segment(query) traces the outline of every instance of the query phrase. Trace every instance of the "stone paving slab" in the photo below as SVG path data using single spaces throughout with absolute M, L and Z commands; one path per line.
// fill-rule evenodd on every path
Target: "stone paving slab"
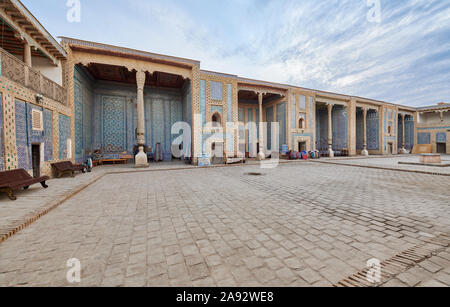
M 330 286 L 363 269 L 370 258 L 386 260 L 435 236 L 450 233 L 449 188 L 450 178 L 421 174 L 313 163 L 285 163 L 275 169 L 263 170 L 256 166 L 114 174 L 104 177 L 0 245 L 0 286 L 69 286 L 66 278 L 68 258 L 77 258 L 82 262 L 82 286 Z M 444 256 L 414 268 L 431 274 L 420 279 L 419 285 L 449 285 L 446 278 L 450 268 Z M 401 284 L 410 276 L 402 276 L 389 282 Z M 259 171 L 262 176 L 248 176 Z
M 412 171 L 431 173 L 439 174 L 450 175 L 450 167 L 440 167 L 426 166 L 406 164 L 399 164 L 399 162 L 412 163 L 419 163 L 419 155 L 398 155 L 396 156 L 380 156 L 360 157 L 356 157 L 328 158 L 324 158 L 320 160 L 320 161 L 360 166 L 378 167 L 382 168 Z M 444 165 L 450 163 L 450 155 L 442 155 L 442 161 Z
M 172 162 L 174 163 L 153 163 L 149 169 L 138 169 L 133 167 L 133 165 L 107 165 L 94 168 L 92 172 L 84 174 L 78 173 L 74 178 L 65 176 L 61 178 L 55 178 L 48 181 L 49 188 L 44 189 L 39 185 L 32 186 L 26 191 L 23 190 L 14 192 L 18 199 L 14 201 L 9 200 L 6 193 L 0 193 L 0 242 L 6 239 L 13 234 L 37 219 L 65 200 L 94 182 L 106 174 L 112 173 L 154 171 L 177 169 L 188 169 L 194 167 L 183 163 Z

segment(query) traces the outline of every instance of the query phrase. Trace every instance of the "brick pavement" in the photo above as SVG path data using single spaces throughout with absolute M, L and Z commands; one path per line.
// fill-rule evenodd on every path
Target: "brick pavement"
M 330 286 L 364 268 L 368 259 L 375 258 L 386 260 L 437 235 L 450 233 L 449 189 L 450 177 L 311 163 L 284 164 L 273 170 L 262 170 L 255 166 L 108 175 L 67 201 L 32 225 L 0 244 L 0 286 L 68 286 L 66 279 L 66 260 L 78 257 L 82 266 L 81 286 Z M 387 282 L 386 285 L 448 285 L 449 264 L 448 250 L 425 261 Z M 263 176 L 249 176 L 249 172 L 261 172 Z

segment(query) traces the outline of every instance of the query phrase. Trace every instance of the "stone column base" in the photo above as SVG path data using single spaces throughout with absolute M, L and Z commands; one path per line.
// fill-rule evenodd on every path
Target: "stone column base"
M 334 151 L 331 149 L 328 150 L 329 156 L 330 158 L 334 157 Z
M 260 151 L 258 154 L 258 160 L 261 161 L 265 160 L 265 155 L 263 151 Z
M 144 147 L 142 146 L 139 147 L 139 152 L 135 157 L 135 167 L 140 168 L 142 168 L 149 167 L 148 160 L 147 156 L 144 151 Z
M 403 147 L 400 151 L 400 154 L 409 154 L 409 151 L 404 148 Z
M 366 150 L 362 150 L 361 155 L 364 156 L 369 156 L 369 152 Z

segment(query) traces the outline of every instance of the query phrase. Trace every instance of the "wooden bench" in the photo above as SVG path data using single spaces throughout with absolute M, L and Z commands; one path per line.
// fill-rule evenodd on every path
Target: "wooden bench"
M 119 158 L 117 159 L 104 159 L 100 160 L 100 164 L 102 165 L 107 164 L 114 164 L 112 165 L 119 164 L 126 164 L 128 163 L 128 159 L 123 158 Z
M 62 175 L 66 174 L 70 174 L 72 178 L 73 176 L 74 178 L 74 172 L 76 171 L 80 171 L 85 174 L 85 166 L 83 165 L 75 165 L 71 162 L 69 161 L 65 161 L 63 162 L 59 162 L 51 164 L 53 168 L 54 167 L 57 172 L 57 176 L 59 179 Z
M 48 187 L 45 182 L 50 178 L 46 176 L 38 178 L 34 178 L 23 169 L 18 169 L 9 171 L 0 172 L 0 192 L 4 192 L 8 194 L 8 197 L 12 200 L 18 199 L 14 195 L 14 191 L 20 190 L 22 188 L 26 190 L 32 185 L 40 183 L 44 189 Z

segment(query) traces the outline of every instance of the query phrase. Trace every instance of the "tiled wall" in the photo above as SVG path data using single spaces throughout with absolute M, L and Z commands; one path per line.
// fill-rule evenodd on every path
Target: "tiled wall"
M 380 149 L 379 142 L 380 141 L 379 134 L 379 113 L 373 110 L 369 110 L 367 114 L 367 149 L 370 150 L 378 150 Z
M 324 109 L 317 109 L 316 112 L 316 146 L 318 150 L 327 150 L 328 148 L 328 111 Z
M 333 108 L 332 114 L 333 136 L 333 150 L 341 150 L 344 148 L 348 148 L 348 117 L 347 108 L 336 104 Z
M 31 148 L 33 144 L 43 144 L 44 148 L 44 157 L 42 157 L 44 161 L 49 161 L 53 160 L 53 111 L 19 100 L 15 100 L 16 143 L 18 162 L 18 168 L 22 168 L 26 170 L 32 170 L 32 163 Z M 32 129 L 32 110 L 37 110 L 43 113 L 43 130 L 41 131 Z
M 74 115 L 75 125 L 75 160 L 79 163 L 85 161 L 92 152 L 92 131 L 93 127 L 92 118 L 92 112 L 93 96 L 92 89 L 93 79 L 90 77 L 77 67 L 75 67 L 74 76 Z
M 15 102 L 15 112 L 16 134 L 16 142 L 18 162 L 18 168 L 22 168 L 26 170 L 31 170 L 31 164 L 30 160 L 31 158 L 31 154 L 29 151 L 29 144 L 28 135 L 27 120 L 26 103 L 17 99 Z
M 53 112 L 50 110 L 44 109 L 43 117 L 44 123 L 44 159 L 45 161 L 49 161 L 53 160 Z
M 90 114 L 83 110 L 84 118 L 91 116 L 92 150 L 99 150 L 105 153 L 113 153 L 117 154 L 125 152 L 129 154 L 134 154 L 133 149 L 136 144 L 135 132 L 137 124 L 136 95 L 136 87 L 131 85 L 117 84 L 102 82 L 96 82 L 93 87 L 93 101 Z M 189 83 L 182 89 L 166 89 L 150 87 L 144 87 L 144 102 L 146 134 L 146 145 L 154 150 L 156 143 L 160 143 L 167 158 L 171 158 L 171 144 L 178 135 L 171 135 L 172 125 L 180 121 L 192 122 L 192 102 L 191 87 Z M 84 137 L 86 145 L 88 138 Z M 88 130 L 84 126 L 83 131 Z
M 414 147 L 414 118 L 411 116 L 406 116 L 405 119 L 405 149 L 410 150 Z M 398 134 L 397 140 L 398 138 L 398 147 L 401 148 L 403 141 L 403 122 L 401 118 L 399 118 L 398 123 L 398 131 L 397 136 Z
M 149 89 L 146 94 L 145 101 L 147 128 L 147 144 L 153 149 L 157 143 L 161 143 L 164 154 L 170 158 L 171 150 L 171 145 L 173 141 L 178 135 L 171 135 L 171 128 L 175 123 L 183 120 L 182 115 L 183 106 L 182 105 L 183 99 L 180 91 L 171 91 L 159 89 Z
M 380 122 L 379 113 L 374 110 L 368 110 L 367 115 L 367 150 L 371 151 L 376 151 L 380 150 L 380 145 L 379 128 Z M 356 125 L 356 150 L 363 150 L 363 146 L 364 142 L 363 138 L 364 136 L 364 122 L 363 113 L 362 109 L 358 108 L 357 110 Z
M 286 107 L 286 103 L 282 103 L 277 105 L 277 121 L 279 124 L 279 150 L 281 151 L 283 145 L 287 144 L 287 140 L 286 131 L 287 125 L 286 118 L 287 112 Z
M 68 154 L 70 150 L 67 146 L 67 140 L 69 140 L 71 136 L 70 130 L 71 126 L 71 120 L 69 117 L 62 114 L 59 114 L 59 159 L 62 160 L 68 159 L 70 158 Z
M 333 140 L 333 150 L 341 150 L 344 148 L 348 148 L 348 117 L 347 108 L 339 105 L 335 105 L 332 110 Z M 328 150 L 328 110 L 324 109 L 316 110 L 316 146 L 318 150 Z
M 268 150 L 273 151 L 277 150 L 276 148 L 272 148 L 272 133 L 271 129 L 272 125 L 271 123 L 275 121 L 274 114 L 274 106 L 270 106 L 265 109 L 265 116 L 267 124 L 267 136 L 265 144 L 264 144 Z
M 1 92 L 0 95 L 0 171 L 3 171 L 4 169 L 4 143 L 5 145 L 3 138 L 4 140 L 3 129 L 3 98 Z
M 431 144 L 431 133 L 427 132 L 428 133 L 418 133 L 417 137 L 418 141 L 418 144 L 421 145 L 427 144 Z
M 113 153 L 118 153 L 126 151 L 126 112 L 125 103 L 126 101 L 124 97 L 110 96 L 103 96 L 101 102 L 102 102 L 103 126 L 103 141 L 102 148 L 104 152 Z

